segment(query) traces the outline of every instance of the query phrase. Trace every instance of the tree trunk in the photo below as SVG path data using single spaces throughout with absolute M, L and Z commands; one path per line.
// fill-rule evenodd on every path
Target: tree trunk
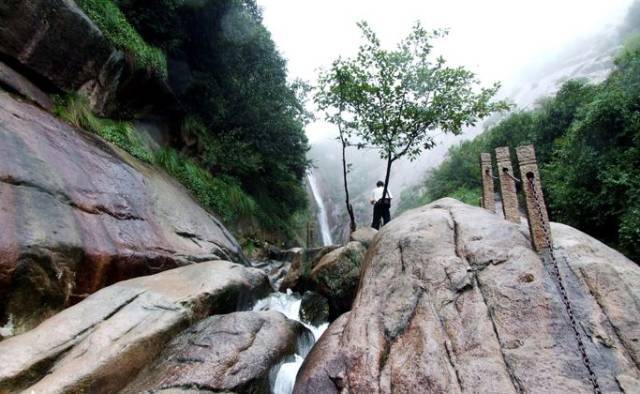
M 391 167 L 394 160 L 390 157 L 389 158 L 387 162 L 387 166 L 384 184 L 383 194 L 382 198 L 384 199 L 387 194 L 388 190 L 388 187 L 390 176 Z
M 346 143 L 345 141 L 341 136 L 342 148 L 343 175 L 343 176 L 347 210 L 350 218 L 350 229 L 352 233 L 357 229 L 352 204 L 351 206 L 348 188 L 347 176 L 348 170 L 347 172 L 346 153 Z

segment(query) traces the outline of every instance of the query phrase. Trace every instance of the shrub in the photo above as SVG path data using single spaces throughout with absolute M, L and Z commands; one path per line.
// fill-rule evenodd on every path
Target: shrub
M 116 47 L 133 55 L 138 65 L 144 67 L 151 69 L 166 79 L 168 74 L 166 57 L 161 50 L 146 43 L 134 28 L 129 23 L 124 15 L 116 5 L 110 0 L 76 0 L 76 2 L 86 14 L 100 29 L 109 41 Z
M 152 159 L 151 155 L 140 140 L 134 130 L 130 123 L 100 118 L 94 115 L 90 107 L 88 99 L 84 96 L 79 94 L 70 94 L 68 95 L 55 97 L 55 104 L 54 112 L 59 118 L 76 127 L 81 128 L 94 133 L 128 152 L 133 156 L 143 161 L 150 163 Z
M 223 222 L 227 225 L 231 225 L 237 222 L 241 217 L 253 217 L 256 213 L 257 207 L 253 198 L 246 194 L 234 179 L 227 177 L 213 177 L 210 172 L 200 166 L 192 159 L 169 148 L 156 152 L 154 163 L 163 168 L 171 175 L 180 181 L 194 196 L 202 205 L 219 214 Z

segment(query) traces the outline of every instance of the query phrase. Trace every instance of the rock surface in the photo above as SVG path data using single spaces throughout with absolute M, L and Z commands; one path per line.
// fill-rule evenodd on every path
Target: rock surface
M 37 104 L 41 107 L 49 111 L 53 109 L 54 104 L 47 94 L 37 87 L 28 79 L 1 61 L 0 62 L 0 86 L 12 91 Z
M 269 374 L 271 369 L 288 356 L 293 356 L 297 348 L 298 337 L 305 334 L 306 330 L 300 323 L 288 319 L 280 312 L 239 312 L 211 317 L 186 330 L 169 344 L 156 361 L 143 370 L 133 383 L 127 386 L 121 393 L 135 393 L 190 387 L 217 392 L 225 390 L 252 393 L 270 393 Z
M 225 261 L 213 261 L 186 266 L 150 276 L 128 280 L 101 290 L 80 303 L 50 318 L 31 331 L 0 342 L 0 392 L 66 393 L 73 392 L 110 393 L 117 392 L 160 353 L 170 339 L 196 321 L 213 313 L 230 312 L 244 306 L 254 297 L 264 295 L 269 288 L 266 276 L 262 272 Z
M 371 227 L 359 227 L 355 232 L 351 233 L 350 237 L 350 241 L 361 242 L 367 249 L 372 242 L 375 236 L 377 235 L 378 231 Z
M 329 304 L 327 299 L 323 296 L 317 293 L 309 291 L 307 291 L 302 295 L 300 309 L 300 317 L 302 321 L 313 326 L 317 327 L 328 321 L 329 321 Z
M 0 53 L 12 60 L 12 64 L 29 73 L 32 81 L 51 91 L 61 90 L 68 92 L 81 91 L 89 97 L 95 111 L 105 114 L 112 113 L 117 107 L 131 110 L 134 106 L 139 108 L 154 103 L 172 106 L 173 96 L 161 76 L 140 69 L 131 63 L 131 57 L 114 48 L 96 26 L 73 1 L 63 0 L 3 0 L 0 4 Z
M 588 393 L 592 391 L 564 306 L 554 281 L 538 256 L 531 248 L 526 227 L 509 223 L 485 210 L 468 206 L 451 199 L 443 199 L 405 214 L 386 225 L 370 247 L 364 264 L 358 293 L 351 312 L 334 323 L 309 355 L 297 377 L 296 393 L 370 393 L 411 392 L 456 393 L 464 392 L 535 393 Z M 589 356 L 603 392 L 635 392 L 640 384 L 640 267 L 613 250 L 572 228 L 555 224 L 552 228 L 560 267 Z
M 361 243 L 352 241 L 344 246 L 334 250 L 323 256 L 320 260 L 313 268 L 310 274 L 310 277 L 316 288 L 317 292 L 324 296 L 328 299 L 330 308 L 330 319 L 333 320 L 350 309 L 356 294 L 360 273 L 360 269 L 365 257 L 366 249 Z
M 17 101 L 4 92 L 0 92 L 0 190 L 0 325 L 9 325 L 17 333 L 25 331 L 52 314 L 105 286 L 132 277 L 150 274 L 194 262 L 222 259 L 245 263 L 238 243 L 213 215 L 207 212 L 172 178 L 138 161 L 94 136 L 71 127 L 32 105 Z
M 300 248 L 292 249 L 286 252 L 291 255 L 290 257 L 291 265 L 286 275 L 280 284 L 279 291 L 285 291 L 291 289 L 302 293 L 307 290 L 313 290 L 313 286 L 310 282 L 310 274 L 312 270 L 324 255 L 338 248 L 338 246 L 327 246 L 325 247 L 304 250 Z

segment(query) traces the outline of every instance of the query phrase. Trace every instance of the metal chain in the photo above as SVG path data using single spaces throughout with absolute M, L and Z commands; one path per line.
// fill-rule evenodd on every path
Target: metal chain
M 578 327 L 578 323 L 576 319 L 559 269 L 558 262 L 555 256 L 550 229 L 544 215 L 542 207 L 541 199 L 537 191 L 534 178 L 530 177 L 529 183 L 534 199 L 548 249 L 551 260 L 551 271 L 555 277 L 557 286 L 559 290 L 572 327 L 583 362 L 588 372 L 590 381 L 593 387 L 594 393 L 598 394 L 602 393 L 595 373 L 585 348 L 580 331 Z
M 504 168 L 506 169 L 503 169 L 503 173 L 509 177 L 510 178 L 517 183 L 522 183 L 522 180 L 517 178 L 509 173 L 508 169 Z

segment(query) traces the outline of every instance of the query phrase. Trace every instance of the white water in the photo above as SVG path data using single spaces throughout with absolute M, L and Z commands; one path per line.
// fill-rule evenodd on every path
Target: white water
M 309 172 L 308 177 L 309 181 L 314 198 L 318 207 L 318 220 L 320 224 L 320 228 L 322 236 L 323 244 L 325 246 L 333 244 L 329 227 L 327 213 L 324 204 L 319 192 L 314 174 Z
M 301 299 L 298 295 L 293 294 L 289 288 L 286 294 L 278 292 L 273 293 L 267 297 L 257 302 L 253 309 L 257 311 L 264 310 L 273 310 L 283 313 L 288 319 L 299 321 L 312 332 L 314 338 L 311 343 L 302 341 L 298 346 L 297 353 L 292 360 L 282 363 L 279 368 L 271 385 L 273 394 L 288 394 L 292 393 L 297 373 L 310 349 L 328 327 L 328 322 L 316 327 L 306 324 L 300 320 L 300 314 Z

